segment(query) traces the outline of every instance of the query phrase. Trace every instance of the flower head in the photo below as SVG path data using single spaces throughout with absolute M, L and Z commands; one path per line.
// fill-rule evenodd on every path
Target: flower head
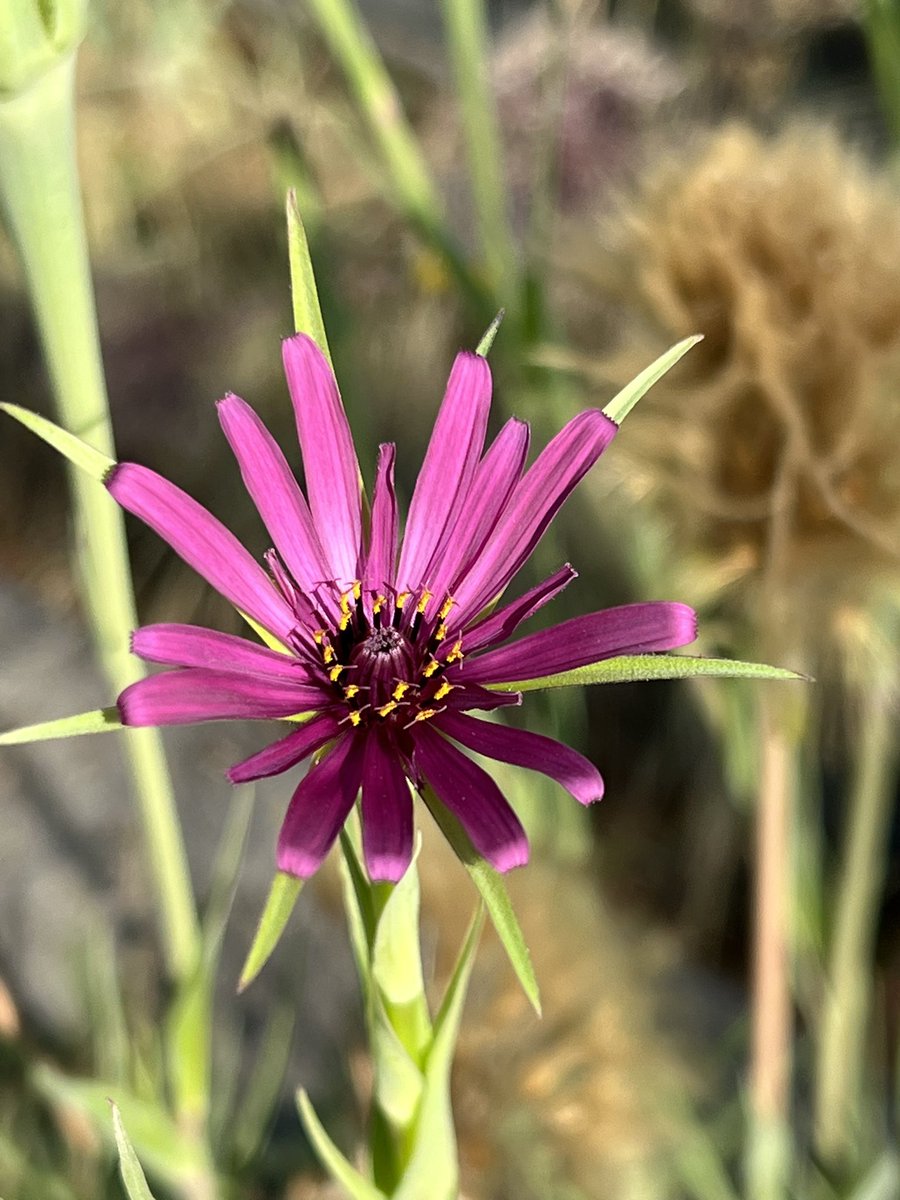
M 278 868 L 304 878 L 319 868 L 361 791 L 364 855 L 373 880 L 397 880 L 411 861 L 414 813 L 409 785 L 430 788 L 463 825 L 476 850 L 502 872 L 527 861 L 527 838 L 515 814 L 490 776 L 457 747 L 546 773 L 586 804 L 602 796 L 602 778 L 587 758 L 547 737 L 479 720 L 467 714 L 522 703 L 514 684 L 621 654 L 672 649 L 695 638 L 694 613 L 681 604 L 647 603 L 600 611 L 506 644 L 518 626 L 576 577 L 568 564 L 517 599 L 488 611 L 527 559 L 561 504 L 611 440 L 617 427 L 599 411 L 585 411 L 570 421 L 526 470 L 529 426 L 512 418 L 483 452 L 492 385 L 486 360 L 464 352 L 457 357 L 411 501 L 404 536 L 399 544 L 393 444 L 380 447 L 369 521 L 364 519 L 359 468 L 346 416 L 329 366 L 311 338 L 297 334 L 282 346 L 305 471 L 307 500 L 276 443 L 252 408 L 232 394 L 219 403 L 219 419 L 273 543 L 263 568 L 218 520 L 173 484 L 142 466 L 121 463 L 106 480 L 114 499 L 157 531 L 179 555 L 281 648 L 193 626 L 162 624 L 136 630 L 132 648 L 141 658 L 177 668 L 142 680 L 123 691 L 118 704 L 125 725 L 165 725 L 222 719 L 301 719 L 288 734 L 229 770 L 236 784 L 281 773 L 324 750 L 295 789 L 279 838 Z

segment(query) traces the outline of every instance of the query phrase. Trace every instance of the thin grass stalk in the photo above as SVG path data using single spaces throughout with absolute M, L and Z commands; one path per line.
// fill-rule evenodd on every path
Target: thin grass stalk
M 399 97 L 382 59 L 352 0 L 308 0 L 308 7 L 327 45 L 346 77 L 360 113 L 378 149 L 393 200 L 424 238 L 438 251 L 468 296 L 487 320 L 496 306 L 492 293 L 472 275 L 448 229 L 439 196 L 415 135 L 404 113 Z
M 488 74 L 489 40 L 484 0 L 443 0 L 444 20 L 457 95 L 460 101 L 481 250 L 492 287 L 504 305 L 514 306 L 512 314 L 518 322 L 518 287 L 517 252 L 510 227 L 503 168 L 503 157 L 497 114 Z
M 62 425 L 104 453 L 115 456 L 102 363 L 75 156 L 74 101 L 74 52 L 56 61 L 24 90 L 0 101 L 0 190 L 9 225 L 20 250 Z M 122 515 L 101 485 L 72 467 L 69 476 L 74 510 L 76 558 L 86 613 L 106 676 L 117 692 L 140 677 L 142 668 L 129 652 L 129 636 L 137 624 Z M 168 971 L 179 979 L 194 967 L 198 948 L 198 926 L 183 841 L 160 735 L 156 730 L 134 729 L 125 737 L 125 750 L 142 819 L 150 865 L 157 892 L 162 941 Z
M 889 835 L 897 782 L 896 720 L 889 687 L 874 685 L 863 699 L 844 853 L 839 875 L 825 1000 L 818 1040 L 815 1109 L 816 1142 L 823 1159 L 833 1165 L 851 1165 L 862 1130 L 867 1035 L 871 1027 L 873 955 L 878 911 L 887 871 Z
M 760 697 L 761 770 L 756 822 L 756 864 L 750 1092 L 750 1120 L 746 1164 L 746 1192 L 749 1200 L 782 1200 L 787 1194 L 791 1163 L 789 1125 L 792 1024 L 789 947 L 791 807 L 796 778 L 796 742 L 785 707 L 776 696 L 766 694 Z

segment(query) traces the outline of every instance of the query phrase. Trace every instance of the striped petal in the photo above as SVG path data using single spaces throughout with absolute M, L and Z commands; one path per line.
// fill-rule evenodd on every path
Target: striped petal
M 518 484 L 481 553 L 453 590 L 458 606 L 458 619 L 463 620 L 476 615 L 501 592 L 528 558 L 554 516 L 573 489 L 594 463 L 615 435 L 617 427 L 598 410 L 589 410 L 578 415 L 551 441 Z
M 135 631 L 132 637 L 132 651 L 145 661 L 183 667 L 203 667 L 303 683 L 314 679 L 307 668 L 291 655 L 279 653 L 243 638 L 192 625 L 168 623 L 145 626 Z
M 367 592 L 380 591 L 387 585 L 393 584 L 395 559 L 397 545 L 398 515 L 394 481 L 395 445 L 383 443 L 379 448 L 377 471 L 373 493 L 370 540 L 364 575 L 364 588 Z
M 232 783 L 239 784 L 279 774 L 295 766 L 337 736 L 341 730 L 340 717 L 335 713 L 323 713 L 314 717 L 299 728 L 228 769 L 227 775 Z
M 364 856 L 371 881 L 397 882 L 410 864 L 413 846 L 413 807 L 409 786 L 396 749 L 377 726 L 370 731 L 367 738 L 362 780 L 362 818 Z
M 233 605 L 284 642 L 296 622 L 293 613 L 260 566 L 234 536 L 201 505 L 172 483 L 148 468 L 128 463 L 116 465 L 106 481 L 107 488 L 121 506 L 140 518 L 170 545 L 176 553 Z
M 119 695 L 118 704 L 122 724 L 132 726 L 160 726 L 229 719 L 274 719 L 287 717 L 322 706 L 328 702 L 329 695 L 321 688 L 277 679 L 265 680 L 252 676 L 202 668 L 186 668 L 150 676 L 129 686 Z
M 469 717 L 463 714 L 448 711 L 435 719 L 437 727 L 469 749 L 493 759 L 543 773 L 558 782 L 582 804 L 589 804 L 602 799 L 604 788 L 602 778 L 596 767 L 581 754 L 549 737 Z
M 669 650 L 691 643 L 697 636 L 696 615 L 692 609 L 680 603 L 651 602 L 621 606 L 574 618 L 551 628 L 524 637 L 510 645 L 489 651 L 463 663 L 465 683 L 502 683 L 536 679 L 616 656 Z
M 229 395 L 216 406 L 220 423 L 238 462 L 244 483 L 283 561 L 300 587 L 309 591 L 329 577 L 330 573 L 305 499 L 281 450 L 255 411 L 236 395 Z
M 485 358 L 469 353 L 459 353 L 455 361 L 411 500 L 396 581 L 397 590 L 415 589 L 425 582 L 429 567 L 446 531 L 452 531 L 464 504 L 468 501 L 470 487 L 483 446 L 491 400 L 491 374 Z
M 450 742 L 425 722 L 414 727 L 414 760 L 416 767 L 429 783 L 441 802 L 460 821 L 476 851 L 499 871 L 504 872 L 528 862 L 528 841 L 520 822 L 493 779 L 480 767 L 454 747 Z
M 282 348 L 285 371 L 293 405 L 305 471 L 307 493 L 319 538 L 333 577 L 345 588 L 357 578 L 361 543 L 361 477 L 350 430 L 334 376 L 325 358 L 310 337 L 299 334 L 284 340 Z
M 558 594 L 576 577 L 577 573 L 569 564 L 565 564 L 559 571 L 527 592 L 522 597 L 499 609 L 467 630 L 462 638 L 467 655 L 486 646 L 504 641 L 512 635 L 519 624 L 531 616 Z
M 347 734 L 339 740 L 332 750 L 317 764 L 311 768 L 295 790 L 280 832 L 277 853 L 277 869 L 300 878 L 307 878 L 315 873 L 333 844 L 354 803 L 361 784 L 365 738 L 359 734 Z

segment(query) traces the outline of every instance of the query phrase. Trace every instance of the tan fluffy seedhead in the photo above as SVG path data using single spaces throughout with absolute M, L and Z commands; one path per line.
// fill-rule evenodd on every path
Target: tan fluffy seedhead
M 757 622 L 775 619 L 818 639 L 824 624 L 840 638 L 848 613 L 867 606 L 880 588 L 896 593 L 900 573 L 900 206 L 895 189 L 825 130 L 801 125 L 770 141 L 742 126 L 727 126 L 689 161 L 673 160 L 650 175 L 621 221 L 616 255 L 622 299 L 643 344 L 630 360 L 607 364 L 611 375 L 624 375 L 679 338 L 699 331 L 706 339 L 637 407 L 621 445 L 637 488 L 656 493 L 683 555 L 717 564 L 745 611 Z

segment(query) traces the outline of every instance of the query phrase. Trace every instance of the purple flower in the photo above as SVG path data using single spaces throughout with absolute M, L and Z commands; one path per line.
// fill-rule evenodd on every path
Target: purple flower
M 113 469 L 106 484 L 119 504 L 145 521 L 220 593 L 285 647 L 286 654 L 236 636 L 187 625 L 144 626 L 133 635 L 133 651 L 147 661 L 175 667 L 131 685 L 117 701 L 124 725 L 170 725 L 209 720 L 305 718 L 286 735 L 228 771 L 236 784 L 284 772 L 329 746 L 293 793 L 279 837 L 278 868 L 304 878 L 317 871 L 361 791 L 364 856 L 373 880 L 398 880 L 410 862 L 413 840 L 412 785 L 426 783 L 462 824 L 477 852 L 502 872 L 528 861 L 528 844 L 522 825 L 490 776 L 457 747 L 550 775 L 585 805 L 602 797 L 603 782 L 592 762 L 548 737 L 472 718 L 468 712 L 521 704 L 521 693 L 494 686 L 537 678 L 617 655 L 666 650 L 691 642 L 696 632 L 693 610 L 675 603 L 634 604 L 582 616 L 508 643 L 519 625 L 564 588 L 577 574 L 567 565 L 516 600 L 489 611 L 531 553 L 561 504 L 613 438 L 617 426 L 597 410 L 583 412 L 567 424 L 526 471 L 529 426 L 511 418 L 484 453 L 492 377 L 483 357 L 458 354 L 412 498 L 400 546 L 392 444 L 380 447 L 369 522 L 364 519 L 357 456 L 333 374 L 311 338 L 298 334 L 282 344 L 305 471 L 308 502 L 280 450 L 253 409 L 232 394 L 218 404 L 219 418 L 248 490 L 274 542 L 263 569 L 219 521 L 173 484 L 147 468 L 127 463 Z

